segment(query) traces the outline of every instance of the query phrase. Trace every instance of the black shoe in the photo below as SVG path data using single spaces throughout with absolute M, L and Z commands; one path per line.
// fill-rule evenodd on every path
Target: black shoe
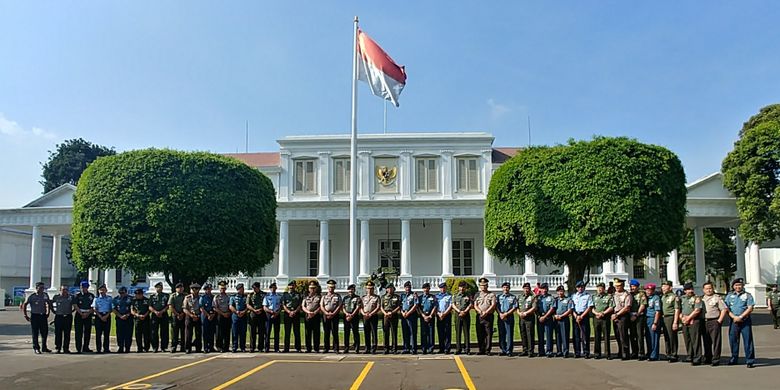
M 173 346 L 170 352 L 171 353 L 176 353 L 177 351 L 177 346 Z
M 747 368 L 754 368 L 754 363 L 748 363 L 747 366 Z
M 71 354 L 71 351 L 67 349 L 65 349 L 64 352 L 66 354 Z
M 694 366 L 698 366 L 702 364 L 702 363 L 698 361 L 691 362 L 691 365 Z
M 715 367 L 720 365 L 720 362 L 718 361 L 713 361 L 711 364 L 711 366 Z
M 168 352 L 167 348 L 162 348 L 162 350 L 161 348 L 162 352 Z
M 154 352 L 155 353 L 159 353 L 159 349 L 154 349 L 153 353 Z
M 611 360 L 614 359 L 610 356 L 607 356 L 606 359 L 607 360 Z
M 37 354 L 41 354 L 41 353 L 40 349 L 34 348 L 34 353 Z
M 679 358 L 670 358 L 669 361 L 669 363 L 675 363 L 679 361 Z
M 85 353 L 93 353 L 93 350 L 92 350 L 88 348 L 84 348 L 82 351 Z
M 735 360 L 729 360 L 727 364 L 728 366 L 732 366 L 737 364 L 738 362 Z

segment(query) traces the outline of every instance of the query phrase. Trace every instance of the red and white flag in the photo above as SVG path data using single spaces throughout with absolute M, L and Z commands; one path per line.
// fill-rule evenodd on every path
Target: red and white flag
M 398 100 L 399 96 L 405 85 L 407 76 L 404 67 L 397 64 L 392 59 L 378 44 L 365 34 L 362 30 L 358 30 L 358 46 L 357 50 L 358 58 L 358 79 L 367 82 L 373 94 L 391 102 L 394 106 L 399 107 Z

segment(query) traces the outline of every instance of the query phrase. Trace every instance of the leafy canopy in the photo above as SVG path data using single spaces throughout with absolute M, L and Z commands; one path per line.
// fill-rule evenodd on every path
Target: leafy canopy
M 250 274 L 258 271 L 272 260 L 277 240 L 275 191 L 269 178 L 238 160 L 209 153 L 148 149 L 128 152 L 97 160 L 86 169 L 77 187 L 74 202 L 72 233 L 72 248 L 75 265 L 79 268 L 124 268 L 139 273 L 164 272 L 170 283 L 202 281 L 209 277 L 242 272 Z
M 43 180 L 39 182 L 43 187 L 43 192 L 46 193 L 66 183 L 76 185 L 82 173 L 87 167 L 91 163 L 99 157 L 106 156 L 115 155 L 116 151 L 112 148 L 93 144 L 80 138 L 67 140 L 57 146 L 56 152 L 49 151 L 49 157 L 47 162 L 43 165 L 42 176 Z

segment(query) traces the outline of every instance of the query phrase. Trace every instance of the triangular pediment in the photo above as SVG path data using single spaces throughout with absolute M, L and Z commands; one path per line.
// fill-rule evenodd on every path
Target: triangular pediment
M 688 199 L 696 198 L 701 199 L 735 199 L 735 196 L 723 186 L 723 176 L 719 171 L 701 178 L 691 183 L 686 185 Z
M 27 204 L 22 208 L 39 207 L 73 207 L 73 198 L 76 188 L 73 184 L 65 183 Z

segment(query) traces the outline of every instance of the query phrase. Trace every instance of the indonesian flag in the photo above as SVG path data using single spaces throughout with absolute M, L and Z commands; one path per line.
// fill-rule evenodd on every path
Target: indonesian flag
M 406 75 L 404 67 L 396 64 L 393 60 L 378 44 L 365 34 L 362 30 L 358 30 L 358 79 L 367 82 L 373 94 L 391 102 L 394 106 L 399 107 L 398 98 L 406 83 Z

